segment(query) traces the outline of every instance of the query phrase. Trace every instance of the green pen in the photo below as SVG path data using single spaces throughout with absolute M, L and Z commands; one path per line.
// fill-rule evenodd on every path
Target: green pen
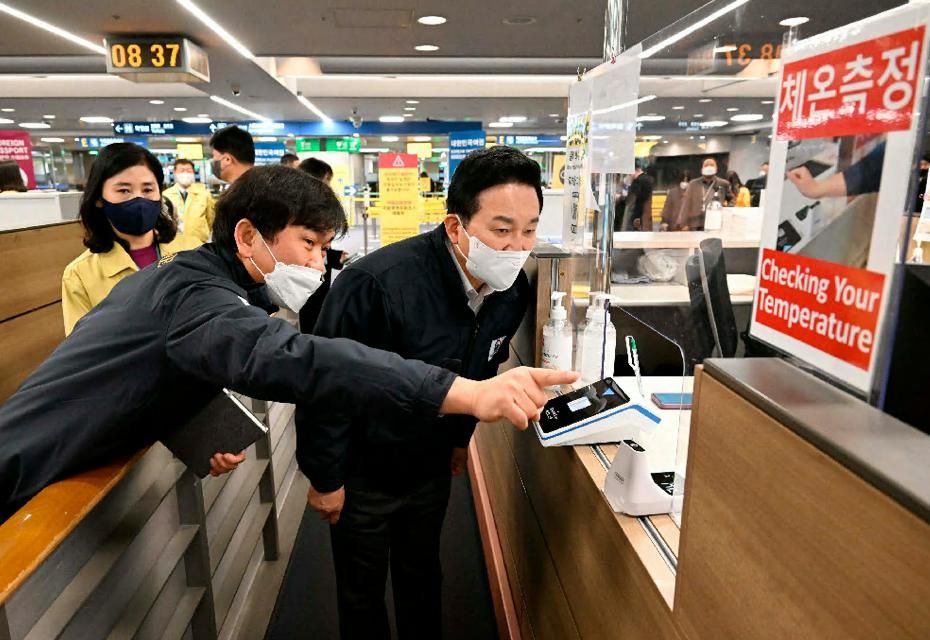
M 635 340 L 632 335 L 627 335 L 625 338 L 627 350 L 628 364 L 633 370 L 636 377 L 638 389 L 641 396 L 645 398 L 642 382 L 637 346 Z

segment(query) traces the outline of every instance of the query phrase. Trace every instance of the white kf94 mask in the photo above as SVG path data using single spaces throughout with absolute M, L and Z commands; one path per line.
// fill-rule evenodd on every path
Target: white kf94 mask
M 279 307 L 286 307 L 297 314 L 309 298 L 322 284 L 324 272 L 310 267 L 281 263 L 274 255 L 262 236 L 262 242 L 275 262 L 275 266 L 271 273 L 264 274 L 251 257 L 252 264 L 264 277 L 265 282 L 271 301 Z
M 466 257 L 456 244 L 456 248 L 466 260 L 466 269 L 476 278 L 483 281 L 494 291 L 503 291 L 509 289 L 514 283 L 529 256 L 532 251 L 501 251 L 495 250 L 465 231 L 464 225 L 459 218 L 462 231 L 469 240 L 469 253 Z

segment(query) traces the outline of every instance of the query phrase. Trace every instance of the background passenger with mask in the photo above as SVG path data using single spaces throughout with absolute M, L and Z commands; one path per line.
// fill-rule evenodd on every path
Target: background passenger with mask
M 212 172 L 214 176 L 228 183 L 232 183 L 255 164 L 255 151 L 254 142 L 250 133 L 234 125 L 216 131 L 211 138 L 209 143 L 212 150 Z
M 688 188 L 691 178 L 691 173 L 687 171 L 683 171 L 678 175 L 678 179 L 675 184 L 669 187 L 661 216 L 661 220 L 660 231 L 677 230 L 677 222 L 683 199 Z
M 522 267 L 534 245 L 542 201 L 540 166 L 516 149 L 500 146 L 471 153 L 459 165 L 450 183 L 445 223 L 431 232 L 384 247 L 346 268 L 334 283 L 314 331 L 319 336 L 348 338 L 481 380 L 491 378 L 508 358 L 510 341 L 522 320 L 532 293 Z M 477 421 L 465 416 L 402 418 L 426 434 L 422 439 L 401 441 L 390 436 L 401 428 L 396 416 L 347 416 L 344 407 L 333 405 L 312 415 L 298 404 L 298 463 L 311 481 L 310 504 L 331 524 L 342 640 L 389 637 L 385 597 L 387 572 L 390 565 L 399 638 L 441 638 L 441 577 L 439 543 L 453 476 L 466 470 L 468 445 Z
M 715 198 L 725 207 L 731 202 L 732 198 L 729 181 L 717 177 L 718 168 L 715 158 L 705 158 L 702 167 L 702 177 L 692 180 L 683 199 L 677 225 L 684 231 L 691 230 L 703 230 L 705 215 L 708 206 Z
M 179 230 L 185 234 L 197 239 L 202 242 L 209 242 L 214 218 L 214 200 L 212 196 L 202 183 L 195 183 L 195 168 L 192 161 L 185 159 L 177 159 L 174 164 L 174 172 L 175 184 L 163 192 L 163 197 L 171 202 L 179 220 Z
M 79 217 L 84 230 L 83 243 L 88 248 L 65 268 L 62 278 L 62 308 L 66 335 L 70 334 L 76 322 L 105 298 L 120 280 L 155 262 L 160 258 L 177 252 L 198 247 L 201 241 L 177 232 L 176 223 L 162 199 L 163 172 L 160 163 L 147 149 L 131 143 L 116 143 L 103 147 L 92 166 L 81 202 Z

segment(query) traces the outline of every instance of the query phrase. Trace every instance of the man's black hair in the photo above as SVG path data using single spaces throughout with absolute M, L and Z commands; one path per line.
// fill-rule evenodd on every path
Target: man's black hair
M 539 211 L 542 212 L 543 202 L 540 165 L 515 148 L 504 146 L 495 146 L 487 149 L 474 151 L 464 158 L 456 169 L 449 187 L 447 202 L 447 211 L 451 214 L 457 214 L 466 226 L 479 207 L 479 197 L 482 192 L 492 187 L 505 184 L 523 184 L 535 189 L 539 203 Z
M 304 173 L 279 164 L 252 168 L 235 181 L 217 201 L 213 232 L 214 242 L 223 249 L 235 253 L 236 247 L 234 232 L 236 226 L 241 219 L 248 219 L 268 242 L 273 241 L 277 234 L 290 225 L 302 226 L 320 233 L 336 232 L 337 237 L 343 235 L 348 229 L 345 213 L 337 197 L 327 184 Z
M 177 158 L 173 165 L 175 171 L 179 165 L 187 165 L 194 169 L 195 169 L 195 165 L 193 161 L 189 159 L 185 158 Z
M 299 157 L 293 153 L 286 153 L 281 156 L 280 160 L 280 164 L 287 165 L 295 161 L 299 161 Z
M 298 169 L 320 180 L 326 181 L 333 176 L 333 170 L 331 166 L 324 161 L 311 157 L 302 161 L 298 167 Z
M 250 134 L 237 126 L 233 125 L 216 131 L 211 138 L 209 143 L 211 148 L 221 153 L 227 153 L 243 164 L 254 165 L 255 161 L 255 151 L 254 142 Z

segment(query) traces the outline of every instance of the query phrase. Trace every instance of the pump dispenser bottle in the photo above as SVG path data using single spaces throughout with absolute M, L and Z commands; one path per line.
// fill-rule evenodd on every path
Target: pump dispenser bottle
M 617 332 L 609 316 L 607 305 L 610 296 L 605 293 L 601 293 L 596 296 L 594 305 L 589 308 L 589 315 L 583 335 L 581 348 L 582 358 L 581 378 L 583 383 L 589 384 L 614 375 L 614 362 L 616 351 Z
M 550 317 L 543 328 L 542 368 L 561 370 L 572 370 L 573 332 L 571 327 L 567 320 L 567 313 L 562 301 L 566 293 L 556 291 L 551 296 Z

